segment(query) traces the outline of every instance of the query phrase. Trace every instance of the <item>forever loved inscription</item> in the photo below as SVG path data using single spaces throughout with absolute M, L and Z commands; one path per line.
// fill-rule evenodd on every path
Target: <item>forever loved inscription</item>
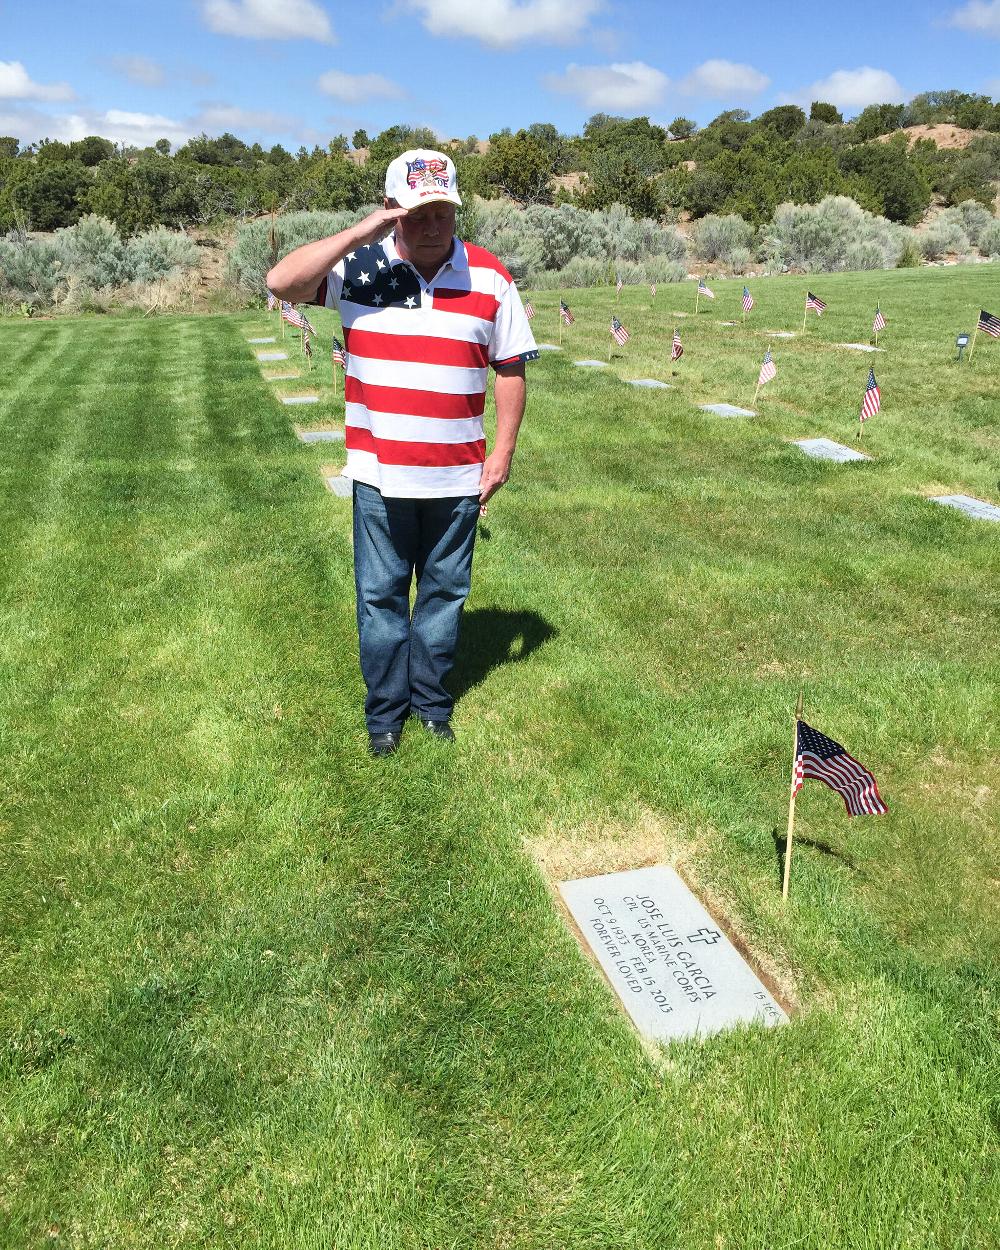
M 738 1024 L 756 1022 L 769 1026 L 787 1022 L 786 1014 L 674 870 L 663 866 L 658 866 L 562 883 L 559 887 L 564 900 L 639 1032 L 654 1040 L 705 1037 Z

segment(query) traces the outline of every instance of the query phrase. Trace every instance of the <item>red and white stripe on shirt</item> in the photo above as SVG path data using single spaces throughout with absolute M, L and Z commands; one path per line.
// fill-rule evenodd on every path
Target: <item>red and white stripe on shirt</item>
M 345 379 L 345 441 L 348 459 L 343 476 L 374 486 L 388 497 L 432 498 L 477 495 L 486 451 L 483 422 L 489 365 L 495 368 L 538 357 L 535 342 L 513 279 L 498 259 L 485 249 L 456 239 L 451 257 L 428 284 L 419 278 L 419 297 L 414 308 L 397 301 L 382 307 L 344 297 L 344 261 L 334 267 L 317 296 L 340 312 L 348 357 Z M 408 264 L 400 258 L 391 237 L 369 249 L 378 260 L 384 259 L 393 270 Z

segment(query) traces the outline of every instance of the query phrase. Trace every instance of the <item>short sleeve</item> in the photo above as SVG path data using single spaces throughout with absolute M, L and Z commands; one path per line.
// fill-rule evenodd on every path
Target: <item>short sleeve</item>
M 339 310 L 340 299 L 344 280 L 344 262 L 340 261 L 321 281 L 314 298 L 306 302 L 312 305 Z
M 496 313 L 489 345 L 489 359 L 494 369 L 538 358 L 539 353 L 518 290 L 513 282 L 507 284 Z

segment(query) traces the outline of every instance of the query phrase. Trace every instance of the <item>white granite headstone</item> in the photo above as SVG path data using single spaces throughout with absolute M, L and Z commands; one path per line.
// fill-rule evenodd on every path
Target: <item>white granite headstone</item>
M 735 326 L 740 323 L 734 321 L 720 321 L 716 324 L 727 327 L 731 327 Z
M 297 430 L 297 436 L 300 441 L 307 444 L 330 442 L 342 442 L 346 438 L 343 430 Z
M 294 379 L 300 377 L 299 372 L 288 372 L 290 373 L 271 374 L 266 376 L 266 380 L 273 382 Z
M 586 359 L 574 361 L 573 364 L 578 367 L 597 368 L 602 368 L 607 367 L 607 362 L 599 360 L 592 360 Z
M 328 487 L 335 496 L 346 498 L 351 498 L 353 493 L 352 486 L 352 481 L 340 475 L 326 477 L 326 483 Z
M 787 331 L 768 331 L 765 332 L 768 337 L 782 339 L 788 339 L 796 337 L 796 333 Z
M 868 344 L 850 343 L 841 343 L 834 345 L 840 348 L 870 353 L 879 352 L 884 352 L 885 349 L 876 347 Z
M 247 342 L 255 345 L 272 343 L 276 342 L 276 338 L 273 336 L 268 337 L 260 337 L 248 338 Z
M 716 415 L 724 417 L 733 417 L 746 416 L 751 417 L 757 415 L 754 411 L 725 403 L 698 405 L 702 411 L 710 412 Z
M 662 865 L 562 883 L 559 888 L 569 910 L 633 1022 L 643 1035 L 655 1041 L 708 1036 L 736 1025 L 759 1022 L 767 1027 L 787 1022 L 787 1015 L 676 872 Z
M 628 379 L 629 384 L 638 387 L 654 389 L 672 389 L 671 385 L 656 379 Z
M 560 346 L 546 343 L 537 343 L 536 347 L 538 351 L 561 351 L 562 349 Z
M 952 496 L 931 497 L 933 502 L 962 511 L 972 519 L 1000 522 L 1000 507 L 985 501 L 964 495 L 950 495 Z
M 268 361 L 287 360 L 289 357 L 287 352 L 260 352 L 256 353 L 257 360 L 264 362 Z
M 806 455 L 816 458 L 840 463 L 851 461 L 867 461 L 872 459 L 859 451 L 826 438 L 795 440 L 796 444 Z
M 294 396 L 287 396 L 282 398 L 281 402 L 286 405 L 295 405 L 314 404 L 319 402 L 319 397 L 312 395 L 298 395 Z

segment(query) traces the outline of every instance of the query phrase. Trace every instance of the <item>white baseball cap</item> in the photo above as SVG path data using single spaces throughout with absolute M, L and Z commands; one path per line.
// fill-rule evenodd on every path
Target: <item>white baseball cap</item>
M 453 161 L 443 153 L 424 149 L 408 150 L 390 163 L 386 171 L 385 186 L 385 197 L 395 200 L 401 208 L 412 209 L 425 202 L 445 200 L 461 207 L 462 202 L 457 189 L 456 171 Z

